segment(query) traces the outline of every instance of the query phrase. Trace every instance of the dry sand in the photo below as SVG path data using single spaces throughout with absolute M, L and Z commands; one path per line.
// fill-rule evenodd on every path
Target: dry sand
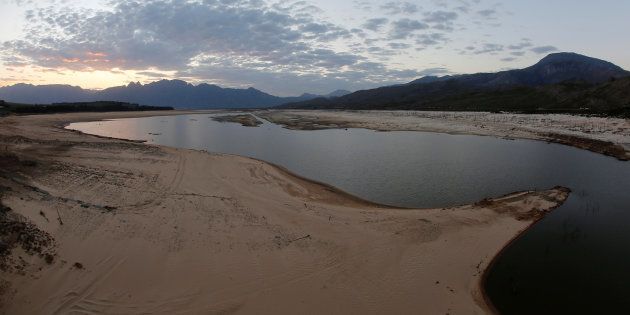
M 0 150 L 5 157 L 0 183 L 4 191 L 1 202 L 13 213 L 55 239 L 53 245 L 34 252 L 54 254 L 54 261 L 47 263 L 44 255 L 26 253 L 17 246 L 8 258 L 9 268 L 1 273 L 1 314 L 224 314 L 228 313 L 257 314 L 480 314 L 490 312 L 480 289 L 481 275 L 494 256 L 512 239 L 548 210 L 555 208 L 567 198 L 569 191 L 559 188 L 541 192 L 524 192 L 468 205 L 444 209 L 392 209 L 365 202 L 331 188 L 302 179 L 270 164 L 247 158 L 141 144 L 80 134 L 59 128 L 66 122 L 149 115 L 153 113 L 89 113 L 0 118 Z
M 457 134 L 468 134 L 509 138 L 533 139 L 560 143 L 615 157 L 621 160 L 630 160 L 630 120 L 618 118 L 591 117 L 561 114 L 524 114 L 473 112 L 392 111 L 343 111 L 321 110 L 275 110 L 255 112 L 259 116 L 292 129 L 362 128 L 385 131 L 421 131 Z

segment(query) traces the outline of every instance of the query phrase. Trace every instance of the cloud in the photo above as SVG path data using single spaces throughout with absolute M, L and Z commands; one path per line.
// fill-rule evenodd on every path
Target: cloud
M 352 51 L 367 51 L 370 47 L 361 44 L 366 35 L 361 29 L 347 29 L 319 18 L 319 9 L 303 1 L 284 2 L 270 5 L 258 0 L 206 0 L 202 1 L 156 0 L 143 2 L 112 0 L 108 9 L 80 9 L 58 3 L 53 6 L 35 7 L 27 13 L 27 26 L 24 37 L 0 44 L 0 57 L 3 64 L 17 66 L 32 65 L 47 69 L 85 71 L 106 70 L 133 70 L 140 75 L 154 77 L 163 72 L 175 73 L 183 78 L 214 81 L 218 84 L 238 84 L 238 79 L 256 86 L 275 85 L 269 91 L 290 92 L 278 81 L 268 81 L 276 78 L 288 81 L 287 87 L 300 88 L 299 82 L 317 81 L 322 87 L 326 78 L 328 90 L 344 80 L 350 81 L 340 85 L 359 89 L 361 84 L 377 85 L 379 80 L 389 83 L 416 76 L 416 69 L 391 69 L 385 64 L 373 61 Z M 394 24 L 397 36 L 405 37 L 414 30 L 428 27 L 417 21 L 403 21 Z M 366 22 L 366 29 L 378 29 L 388 23 L 388 19 L 382 18 Z M 350 51 L 339 51 L 333 43 L 341 40 L 354 48 Z M 382 47 L 381 59 L 387 59 L 392 51 Z M 402 43 L 384 46 L 401 50 L 407 47 Z
M 531 49 L 531 51 L 538 54 L 543 54 L 558 51 L 558 50 L 556 47 L 552 46 L 539 46 Z
M 223 53 L 240 55 L 247 54 L 253 57 L 267 58 L 278 49 L 288 52 L 303 49 L 309 39 L 329 41 L 344 35 L 344 31 L 332 25 L 271 10 L 257 10 L 254 6 L 260 4 L 256 1 L 239 1 L 227 6 L 211 0 L 209 4 L 178 1 L 154 1 L 143 3 L 119 1 L 115 3 L 112 11 L 95 11 L 73 10 L 67 7 L 59 8 L 50 7 L 38 10 L 29 20 L 33 25 L 26 39 L 11 42 L 10 47 L 19 54 L 29 58 L 36 64 L 47 67 L 60 67 L 80 70 L 118 68 L 139 69 L 157 67 L 164 69 L 174 69 L 185 66 L 199 53 Z
M 354 8 L 357 9 L 365 11 L 372 11 L 372 6 L 371 2 L 367 1 L 358 0 L 354 0 L 353 3 Z
M 400 39 L 405 39 L 413 35 L 416 31 L 428 29 L 430 26 L 427 24 L 417 20 L 407 19 L 409 18 L 403 18 L 392 23 L 392 28 L 389 35 L 391 39 L 399 40 Z
M 393 42 L 388 44 L 388 46 L 392 49 L 407 49 L 411 47 L 411 45 L 409 44 L 396 42 Z
M 408 14 L 408 15 L 416 13 L 419 11 L 419 7 L 415 4 L 409 2 L 398 1 L 394 2 L 388 2 L 380 6 L 380 9 L 384 11 L 384 13 L 389 15 Z
M 259 89 L 281 95 L 295 95 L 297 91 L 323 94 L 339 88 L 351 90 L 356 90 L 406 82 L 418 77 L 422 71 L 389 69 L 380 63 L 367 61 L 363 61 L 356 64 L 351 71 L 337 72 L 318 74 L 309 73 L 299 74 L 262 70 L 258 70 L 236 63 L 231 60 L 218 58 L 213 62 L 209 62 L 193 68 L 177 73 L 178 77 L 192 81 L 201 78 L 222 78 L 219 83 L 239 87 L 255 86 Z M 279 86 L 278 82 L 283 82 Z
M 481 47 L 469 46 L 465 47 L 465 51 L 461 52 L 464 54 L 470 53 L 479 55 L 480 54 L 489 54 L 493 55 L 498 53 L 504 51 L 505 47 L 503 45 L 494 43 L 485 43 L 480 46 Z
M 418 72 L 418 75 L 422 77 L 423 76 L 430 76 L 443 75 L 451 73 L 447 68 L 441 67 L 436 67 L 434 68 L 429 68 Z
M 446 31 L 453 31 L 453 25 L 454 21 L 458 19 L 458 13 L 451 11 L 435 11 L 431 12 L 425 12 L 423 21 L 431 24 L 434 29 Z
M 141 75 L 154 78 L 163 78 L 168 77 L 168 75 L 163 73 L 150 71 L 142 71 L 137 73 L 140 75 Z
M 523 40 L 523 41 L 517 44 L 510 45 L 507 47 L 511 50 L 520 50 L 533 46 L 533 44 L 528 40 Z
M 457 19 L 458 15 L 456 12 L 448 11 L 432 11 L 434 12 L 429 12 L 425 13 L 425 16 L 424 21 L 430 23 L 446 23 L 451 22 Z
M 487 19 L 492 19 L 496 18 L 497 11 L 494 9 L 486 9 L 478 11 L 477 10 L 477 14 Z
M 128 69 L 144 69 L 153 67 L 165 70 L 174 70 L 189 66 L 197 57 L 205 55 L 222 55 L 226 57 L 246 58 L 267 62 L 273 62 L 284 55 L 290 55 L 294 53 L 309 54 L 313 57 L 338 59 L 334 54 L 321 54 L 317 46 L 343 38 L 352 38 L 352 33 L 343 28 L 327 22 L 318 20 L 306 12 L 315 11 L 309 5 L 299 2 L 278 9 L 269 7 L 256 0 L 242 0 L 238 1 L 212 0 L 201 2 L 192 2 L 172 0 L 141 2 L 115 1 L 112 10 L 96 11 L 49 7 L 32 12 L 29 22 L 31 26 L 25 39 L 4 43 L 15 54 L 29 59 L 35 64 L 45 67 L 65 68 L 76 70 L 98 70 L 115 68 Z
M 501 61 L 506 62 L 510 62 L 516 60 L 516 58 L 512 57 L 507 57 L 500 59 Z
M 456 3 L 453 5 L 455 5 L 454 9 L 459 12 L 465 14 L 470 13 L 474 5 L 475 5 L 479 4 L 480 0 L 456 0 L 451 2 L 452 3 Z
M 431 33 L 429 34 L 421 34 L 417 36 L 416 37 L 415 43 L 419 46 L 418 48 L 422 49 L 426 48 L 430 46 L 438 45 L 447 42 L 447 38 L 443 34 L 439 33 Z
M 93 6 L 89 9 L 76 6 L 77 2 L 62 0 L 37 1 L 19 0 L 31 3 L 25 11 L 25 28 L 16 39 L 0 43 L 0 64 L 7 68 L 31 67 L 40 71 L 115 71 L 140 80 L 157 77 L 179 78 L 196 82 L 211 82 L 215 84 L 233 86 L 256 86 L 273 93 L 298 94 L 306 90 L 322 93 L 340 87 L 354 90 L 374 86 L 403 82 L 428 71 L 432 74 L 440 69 L 409 69 L 410 65 L 405 65 L 408 56 L 422 50 L 448 48 L 452 38 L 469 38 L 473 32 L 456 36 L 452 33 L 479 21 L 485 26 L 494 23 L 500 7 L 494 6 L 484 11 L 479 0 L 432 0 L 423 2 L 424 9 L 415 1 L 354 1 L 354 9 L 380 11 L 381 16 L 364 12 L 370 19 L 339 22 L 327 18 L 322 10 L 308 1 L 296 0 L 279 1 L 255 0 L 107 0 L 107 7 Z M 538 46 L 526 39 L 503 43 L 484 43 L 483 38 L 472 38 L 469 47 L 461 48 L 462 54 L 489 54 L 506 59 L 550 50 L 548 46 Z
M 386 18 L 371 18 L 366 21 L 362 26 L 364 28 L 373 31 L 379 31 L 389 20 Z

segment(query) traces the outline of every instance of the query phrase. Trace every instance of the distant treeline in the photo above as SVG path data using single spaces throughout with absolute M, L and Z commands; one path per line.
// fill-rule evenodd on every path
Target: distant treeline
M 172 107 L 147 106 L 122 102 L 103 101 L 70 103 L 56 103 L 49 105 L 21 104 L 10 103 L 0 100 L 0 115 L 15 114 L 44 114 L 59 113 L 82 112 L 99 112 L 122 111 L 146 111 L 173 110 Z

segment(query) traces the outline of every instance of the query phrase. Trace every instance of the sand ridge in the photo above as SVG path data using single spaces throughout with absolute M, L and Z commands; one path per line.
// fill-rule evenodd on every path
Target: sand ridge
M 630 160 L 630 120 L 621 118 L 579 116 L 564 114 L 527 114 L 505 113 L 471 112 L 400 111 L 299 110 L 262 110 L 254 112 L 259 116 L 290 129 L 300 129 L 309 130 L 339 128 L 362 128 L 383 131 L 413 131 L 436 132 L 452 134 L 467 134 L 498 137 L 510 139 L 516 138 L 538 140 L 563 144 L 614 157 L 624 161 Z
M 21 255 L 26 264 L 22 272 L 2 271 L 2 314 L 56 314 L 73 313 L 100 314 L 213 314 L 217 313 L 262 314 L 324 313 L 345 314 L 419 313 L 432 314 L 480 314 L 489 312 L 479 287 L 482 272 L 502 247 L 546 212 L 560 205 L 570 194 L 561 187 L 539 192 L 522 192 L 459 207 L 435 209 L 393 209 L 352 198 L 329 187 L 300 178 L 268 163 L 243 157 L 164 147 L 85 135 L 60 128 L 66 122 L 147 116 L 153 113 L 72 114 L 11 117 L 0 118 L 0 145 L 4 153 L 29 162 L 0 177 L 0 185 L 7 188 L 1 202 L 53 237 L 54 262 L 48 264 L 41 255 L 22 253 L 16 247 L 11 255 Z

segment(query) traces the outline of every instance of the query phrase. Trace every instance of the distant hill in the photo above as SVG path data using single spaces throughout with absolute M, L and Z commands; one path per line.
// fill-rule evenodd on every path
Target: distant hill
M 114 87 L 101 90 L 89 90 L 67 85 L 44 85 L 18 84 L 0 88 L 0 98 L 9 102 L 33 104 L 46 104 L 66 102 L 80 102 L 109 101 L 126 102 L 152 106 L 172 106 L 177 108 L 198 109 L 221 108 L 255 108 L 276 106 L 284 103 L 304 101 L 320 97 L 320 95 L 304 94 L 298 97 L 279 97 L 268 94 L 253 88 L 241 89 L 223 88 L 215 85 L 205 84 L 193 85 L 181 80 L 161 80 L 149 84 L 131 83 L 125 86 Z M 335 95 L 340 95 L 348 91 L 334 91 Z
M 495 73 L 483 73 L 440 77 L 430 76 L 421 78 L 406 84 L 359 91 L 333 99 L 320 98 L 280 106 L 284 108 L 336 109 L 404 109 L 427 110 L 530 110 L 534 108 L 553 108 L 576 109 L 578 105 L 582 107 L 591 107 L 576 99 L 580 97 L 591 100 L 591 104 L 597 103 L 601 109 L 604 95 L 594 90 L 596 85 L 612 80 L 630 76 L 629 72 L 609 62 L 573 53 L 555 53 L 547 56 L 531 67 Z M 619 90 L 626 80 L 599 87 L 620 96 L 624 92 Z M 623 107 L 624 97 L 608 98 L 604 101 Z M 570 100 L 576 104 L 569 104 L 567 100 Z
M 568 81 L 580 81 L 595 84 L 604 82 L 613 77 L 621 77 L 630 75 L 630 73 L 618 66 L 606 61 L 574 53 L 556 53 L 546 56 L 534 65 L 523 69 L 508 70 L 495 73 L 482 73 L 439 77 L 433 76 L 428 76 L 412 81 L 407 85 L 439 82 L 455 80 L 468 86 L 475 87 L 492 88 L 522 86 L 537 86 L 553 84 Z
M 95 92 L 89 90 L 85 90 L 79 87 L 67 85 L 41 85 L 37 86 L 29 84 L 20 83 L 10 86 L 0 87 L 0 98 L 9 102 L 31 104 L 47 104 L 63 102 L 84 102 L 93 100 Z
M 574 82 L 570 81 L 537 87 L 522 86 L 495 90 L 486 90 L 466 91 L 440 97 L 432 97 L 422 102 L 421 110 L 470 111 L 506 111 L 530 113 L 559 113 L 598 114 L 630 118 L 630 76 L 594 85 L 584 82 Z M 417 103 L 404 105 L 400 105 L 391 109 L 418 109 Z
M 179 80 L 162 80 L 144 85 L 139 83 L 132 83 L 126 86 L 115 87 L 106 89 L 96 93 L 98 98 L 104 100 L 131 102 L 145 105 L 162 106 L 172 106 L 180 108 L 198 109 L 203 108 L 244 108 L 265 107 L 272 106 L 284 103 L 282 98 L 268 94 L 253 88 L 243 89 L 222 88 L 216 85 L 204 84 L 200 84 L 196 86 Z
M 345 90 L 336 90 L 326 95 L 325 96 L 325 97 L 329 98 L 333 98 L 340 97 L 353 93 L 352 92 Z

